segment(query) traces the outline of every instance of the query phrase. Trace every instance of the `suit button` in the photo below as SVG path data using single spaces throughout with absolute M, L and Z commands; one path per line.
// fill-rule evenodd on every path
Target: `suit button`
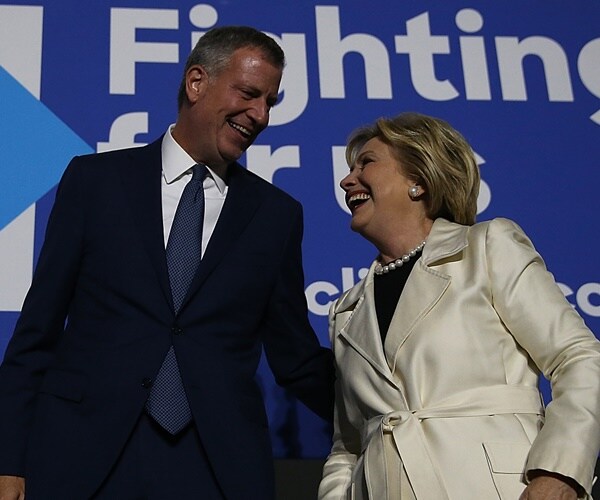
M 152 384 L 152 379 L 148 378 L 144 378 L 141 384 L 143 388 L 150 388 Z
M 176 325 L 172 327 L 172 333 L 175 335 L 179 335 L 183 334 L 183 329 L 182 329 Z

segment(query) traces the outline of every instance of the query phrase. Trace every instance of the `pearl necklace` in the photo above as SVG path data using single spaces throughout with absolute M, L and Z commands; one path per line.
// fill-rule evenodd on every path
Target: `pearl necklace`
M 424 239 L 418 246 L 411 250 L 407 253 L 403 255 L 399 258 L 393 261 L 388 264 L 384 265 L 379 262 L 376 265 L 374 269 L 374 274 L 379 275 L 387 273 L 401 267 L 425 247 L 426 242 Z

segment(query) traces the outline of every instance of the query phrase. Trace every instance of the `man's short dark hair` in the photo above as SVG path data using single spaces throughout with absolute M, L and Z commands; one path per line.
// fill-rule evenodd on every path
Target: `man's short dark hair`
M 186 73 L 191 66 L 200 65 L 204 67 L 209 77 L 216 76 L 227 66 L 233 53 L 240 48 L 251 47 L 261 49 L 268 61 L 277 67 L 283 68 L 285 64 L 285 55 L 280 46 L 270 37 L 252 27 L 244 26 L 226 26 L 211 29 L 201 37 L 187 59 L 178 94 L 178 108 L 182 107 L 186 100 Z

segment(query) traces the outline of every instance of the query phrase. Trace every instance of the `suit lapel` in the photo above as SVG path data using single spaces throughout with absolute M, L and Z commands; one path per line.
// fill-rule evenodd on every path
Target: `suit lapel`
M 235 242 L 250 223 L 261 202 L 260 193 L 252 186 L 258 181 L 237 163 L 229 165 L 227 178 L 228 190 L 227 196 L 216 226 L 208 244 L 196 275 L 190 286 L 190 289 L 182 306 L 195 294 L 218 264 L 224 259 L 228 258 L 228 253 Z
M 130 151 L 130 164 L 119 170 L 130 203 L 130 207 L 149 257 L 156 271 L 158 280 L 166 300 L 173 307 L 165 252 L 162 213 L 161 181 L 162 169 L 161 148 L 162 137 L 148 146 Z M 228 194 L 220 216 L 198 270 L 180 310 L 197 291 L 216 266 L 226 257 L 234 242 L 247 227 L 261 202 L 260 194 L 252 186 L 258 180 L 238 164 L 231 164 L 228 171 Z
M 136 224 L 148 255 L 156 272 L 159 283 L 165 297 L 172 308 L 172 299 L 169 282 L 164 243 L 162 212 L 161 183 L 162 166 L 161 151 L 162 137 L 146 147 L 135 149 L 129 152 L 130 163 L 119 170 Z

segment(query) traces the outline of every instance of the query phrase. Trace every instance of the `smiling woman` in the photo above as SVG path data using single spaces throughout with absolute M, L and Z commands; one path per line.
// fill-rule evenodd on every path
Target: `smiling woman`
M 421 215 L 423 205 L 414 202 L 422 193 L 415 176 L 405 173 L 405 169 L 390 145 L 375 136 L 364 143 L 350 167 L 350 173 L 340 183 L 346 194 L 347 202 L 352 214 L 351 228 L 376 245 L 382 254 L 382 260 L 390 261 L 414 247 L 426 238 L 431 226 L 431 220 Z M 398 230 L 404 227 L 410 231 L 412 241 L 407 242 L 408 247 L 401 250 L 397 235 L 407 232 Z M 412 197 L 407 195 L 410 188 L 416 194 Z
M 445 121 L 409 112 L 360 129 L 351 136 L 346 154 L 351 171 L 341 182 L 352 217 L 350 227 L 375 245 L 379 253 L 365 277 L 337 300 L 330 308 L 330 337 L 337 364 L 336 412 L 334 445 L 325 465 L 319 492 L 319 499 L 447 499 L 516 498 L 572 499 L 589 494 L 600 441 L 600 344 L 569 304 L 526 235 L 514 222 L 502 218 L 475 224 L 480 177 L 474 155 L 467 141 Z M 553 403 L 545 412 L 538 388 L 541 374 L 552 381 Z

